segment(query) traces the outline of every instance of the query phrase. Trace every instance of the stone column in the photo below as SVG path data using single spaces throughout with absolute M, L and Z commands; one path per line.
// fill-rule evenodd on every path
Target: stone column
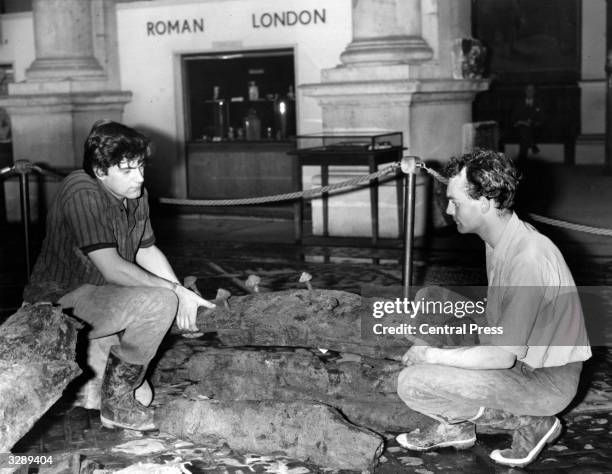
M 82 78 L 103 79 L 105 75 L 103 69 L 94 57 L 92 30 L 91 0 L 34 0 L 32 5 L 35 38 L 35 46 L 36 58 L 26 73 L 27 79 L 33 81 L 59 80 L 67 78 Z
M 13 141 L 13 160 L 28 160 L 32 162 L 40 162 L 54 169 L 65 172 L 81 166 L 84 141 L 93 123 L 102 118 L 121 121 L 125 104 L 131 99 L 131 92 L 118 90 L 118 74 L 116 66 L 116 25 L 110 20 L 114 18 L 115 0 L 33 0 L 33 17 L 36 59 L 27 70 L 25 82 L 10 84 L 8 96 L 0 99 L 0 107 L 4 107 L 10 115 Z M 43 203 L 49 202 L 58 184 L 53 182 L 44 182 L 42 186 L 30 188 L 42 191 L 43 195 L 33 196 L 32 215 L 36 220 L 38 210 L 44 210 Z M 11 219 L 14 211 L 19 209 L 17 188 L 10 190 L 12 183 L 6 182 L 7 217 Z M 103 60 L 97 61 L 95 44 Z
M 421 14 L 421 0 L 358 0 L 353 2 L 353 15 L 352 19 L 353 35 L 353 40 L 342 54 L 340 60 L 346 65 L 355 65 L 361 63 L 374 63 L 381 64 L 385 63 L 416 62 L 428 60 L 432 57 L 433 51 L 422 37 Z
M 402 131 L 407 153 L 429 160 L 445 161 L 462 150 L 462 126 L 471 120 L 472 101 L 476 93 L 488 89 L 488 81 L 479 79 L 456 79 L 452 77 L 453 45 L 455 40 L 471 36 L 470 14 L 471 6 L 470 0 L 437 1 L 433 0 L 354 0 L 352 9 L 353 19 L 353 40 L 342 54 L 340 66 L 322 71 L 321 83 L 300 85 L 306 97 L 316 98 L 322 110 L 322 128 L 324 133 L 378 133 L 386 131 Z M 341 196 L 330 198 L 330 234 L 334 235 L 334 228 L 346 235 L 370 235 L 369 206 L 367 196 L 345 195 L 343 201 L 364 209 L 334 209 L 334 198 L 340 204 Z M 397 221 L 396 197 L 393 183 L 380 187 L 380 237 L 398 237 L 400 225 Z M 416 236 L 423 233 L 427 203 L 423 189 L 420 197 L 417 191 Z M 330 182 L 338 181 L 363 168 L 350 170 L 344 167 L 330 171 Z M 318 202 L 313 201 L 313 227 L 316 232 L 320 228 Z M 311 187 L 313 176 L 318 170 L 306 169 L 304 187 Z

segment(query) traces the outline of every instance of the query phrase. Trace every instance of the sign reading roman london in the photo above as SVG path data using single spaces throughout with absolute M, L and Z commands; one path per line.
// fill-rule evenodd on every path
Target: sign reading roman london
M 276 12 L 252 13 L 251 18 L 253 28 L 268 28 L 291 27 L 297 25 L 326 24 L 326 8 L 319 9 L 295 11 L 291 10 Z M 179 19 L 167 20 L 147 21 L 146 26 L 147 36 L 183 35 L 204 32 L 204 18 L 192 18 L 190 19 Z
M 322 23 L 326 23 L 326 9 L 303 10 L 298 12 L 292 10 L 277 12 L 267 12 L 259 14 L 252 14 L 252 28 L 270 28 L 289 27 L 297 25 L 306 25 Z
M 204 32 L 204 18 L 194 18 L 190 19 L 185 19 L 150 21 L 146 22 L 147 36 L 154 36 L 191 34 L 193 33 Z

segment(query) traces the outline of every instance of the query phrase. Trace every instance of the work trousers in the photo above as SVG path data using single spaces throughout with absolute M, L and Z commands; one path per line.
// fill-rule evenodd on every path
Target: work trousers
M 98 286 L 85 284 L 62 297 L 59 302 L 63 309 L 71 310 L 75 316 L 91 325 L 91 329 L 87 336 L 90 340 L 120 333 L 120 343 L 115 352 L 120 359 L 129 363 L 146 366 L 154 356 L 164 336 L 170 327 L 176 315 L 178 306 L 178 298 L 172 290 L 162 288 L 140 287 L 128 287 L 113 285 Z
M 517 361 L 513 368 L 505 369 L 471 370 L 432 364 L 417 364 L 404 368 L 398 377 L 398 395 L 411 409 L 438 420 L 459 421 L 468 420 L 476 415 L 481 407 L 503 410 L 515 415 L 548 416 L 555 415 L 568 406 L 576 393 L 583 362 L 576 362 L 556 367 L 539 368 L 534 370 L 521 362 Z

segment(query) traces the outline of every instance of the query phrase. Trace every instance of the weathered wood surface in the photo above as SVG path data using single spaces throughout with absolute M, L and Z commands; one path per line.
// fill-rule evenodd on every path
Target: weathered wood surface
M 75 349 L 78 329 L 83 325 L 76 320 L 66 316 L 58 309 L 48 304 L 39 304 L 35 305 L 26 305 L 11 316 L 0 326 L 0 359 L 5 361 L 29 359 L 74 361 L 75 356 Z
M 222 305 L 214 309 L 200 308 L 197 320 L 198 329 L 203 332 L 216 332 L 224 346 L 273 346 L 326 348 L 335 351 L 366 355 L 374 357 L 388 357 L 398 359 L 412 344 L 405 336 L 376 336 L 371 333 L 371 328 L 364 327 L 362 332 L 362 319 L 368 324 L 375 322 L 369 313 L 368 301 L 363 301 L 359 295 L 341 291 L 329 290 L 290 290 L 234 297 L 229 298 L 229 309 Z M 396 316 L 398 323 L 407 321 Z
M 81 371 L 75 361 L 75 351 L 78 329 L 83 325 L 66 316 L 58 309 L 46 304 L 24 306 L 7 320 L 0 328 L 0 452 L 7 452 L 60 397 L 64 389 Z
M 223 438 L 232 449 L 266 454 L 283 452 L 288 456 L 311 462 L 319 466 L 335 469 L 347 469 L 365 471 L 372 469 L 381 453 L 383 446 L 383 439 L 375 433 L 352 425 L 344 420 L 337 410 L 322 404 L 306 402 L 239 401 L 232 402 L 224 401 L 176 399 L 156 411 L 156 423 L 161 431 L 197 442 L 205 442 L 210 436 Z
M 173 363 L 165 372 L 163 356 L 155 376 L 159 381 L 174 383 L 185 381 L 196 381 L 195 391 L 199 394 L 218 400 L 276 400 L 283 401 L 304 400 L 317 401 L 336 407 L 353 423 L 379 432 L 400 431 L 417 427 L 424 417 L 409 409 L 397 395 L 397 376 L 403 366 L 399 362 L 355 356 L 350 357 L 323 359 L 308 350 L 243 350 L 236 348 L 210 348 L 187 355 L 178 368 Z M 177 350 L 178 356 L 184 355 L 184 351 Z
M 387 313 L 384 317 L 377 319 L 372 316 L 373 302 L 390 301 L 383 298 L 365 298 L 349 292 L 330 290 L 288 290 L 283 291 L 248 295 L 228 298 L 228 306 L 220 305 L 215 309 L 199 308 L 197 324 L 200 332 L 216 332 L 222 343 L 227 346 L 275 346 L 324 348 L 336 351 L 398 360 L 413 343 L 424 341 L 432 346 L 476 344 L 477 336 L 429 335 L 386 334 L 378 335 L 373 332 L 374 325 L 382 323 L 386 326 L 399 327 L 406 324 L 418 327 L 422 322 L 432 326 L 458 325 L 464 322 L 472 322 L 470 318 L 459 319 L 445 314 L 418 314 L 414 316 L 398 313 Z M 452 295 L 446 291 L 445 296 Z M 433 298 L 437 297 L 434 291 Z

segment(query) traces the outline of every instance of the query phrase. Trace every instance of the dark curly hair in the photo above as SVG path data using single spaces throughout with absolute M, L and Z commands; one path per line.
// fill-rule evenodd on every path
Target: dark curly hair
M 119 164 L 123 159 L 149 161 L 151 154 L 150 139 L 136 130 L 114 121 L 100 120 L 94 124 L 84 145 L 83 169 L 91 176 L 95 178 L 96 169 L 106 174 L 109 167 Z
M 459 174 L 465 167 L 468 186 L 467 193 L 473 199 L 484 197 L 495 201 L 499 210 L 510 210 L 514 203 L 515 194 L 521 177 L 513 161 L 503 153 L 490 150 L 478 150 L 458 157 L 453 157 L 445 168 L 445 174 L 449 179 Z

